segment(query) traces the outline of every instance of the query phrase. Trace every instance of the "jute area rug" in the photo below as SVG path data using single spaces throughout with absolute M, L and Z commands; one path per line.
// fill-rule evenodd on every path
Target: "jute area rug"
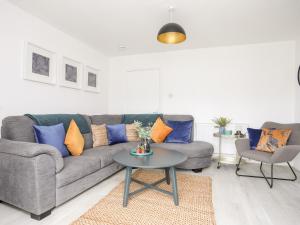
M 212 200 L 212 182 L 210 177 L 197 176 L 178 172 L 177 177 L 179 196 L 179 206 L 174 206 L 173 197 L 151 189 L 140 193 L 129 198 L 128 206 L 125 208 L 122 206 L 124 181 L 115 188 L 105 197 L 72 224 L 73 225 L 199 225 L 216 225 Z M 165 177 L 163 171 L 157 170 L 139 170 L 133 174 L 134 178 L 150 183 Z M 130 191 L 134 191 L 142 186 L 132 182 L 130 186 Z M 172 187 L 164 182 L 158 187 L 171 191 Z

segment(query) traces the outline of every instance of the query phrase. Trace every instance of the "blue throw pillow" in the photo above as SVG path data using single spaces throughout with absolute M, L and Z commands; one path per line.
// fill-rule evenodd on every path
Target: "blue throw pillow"
M 117 124 L 113 125 L 108 125 L 106 126 L 107 130 L 108 141 L 109 145 L 120 143 L 122 143 L 127 142 L 126 129 L 126 128 L 125 124 Z
M 167 120 L 166 122 L 168 126 L 170 126 L 173 130 L 168 136 L 165 141 L 167 143 L 181 143 L 186 144 L 191 142 L 193 120 L 187 121 L 173 121 Z
M 247 128 L 249 139 L 250 144 L 250 148 L 251 150 L 255 150 L 258 143 L 259 142 L 262 131 L 262 129 L 259 129 Z
M 65 136 L 66 135 L 63 123 L 58 124 L 50 126 L 43 126 L 33 125 L 36 142 L 42 144 L 47 144 L 53 146 L 58 149 L 62 156 L 64 157 L 69 156 L 69 152 L 64 144 Z

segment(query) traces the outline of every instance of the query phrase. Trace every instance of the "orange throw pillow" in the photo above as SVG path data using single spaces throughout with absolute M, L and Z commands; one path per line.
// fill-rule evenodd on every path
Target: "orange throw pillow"
M 256 150 L 272 153 L 273 153 L 279 148 L 285 146 L 291 133 L 291 129 L 285 129 L 281 130 L 273 129 L 269 129 L 263 128 L 262 131 L 260 139 L 257 145 Z
M 158 117 L 151 130 L 151 138 L 154 142 L 158 143 L 162 143 L 166 138 L 173 130 L 173 129 L 165 124 L 160 117 Z
M 66 132 L 65 142 L 64 142 L 67 147 L 67 148 L 71 154 L 71 155 L 76 156 L 78 156 L 82 154 L 84 146 L 84 139 L 75 121 L 73 119 L 70 123 L 67 133 Z

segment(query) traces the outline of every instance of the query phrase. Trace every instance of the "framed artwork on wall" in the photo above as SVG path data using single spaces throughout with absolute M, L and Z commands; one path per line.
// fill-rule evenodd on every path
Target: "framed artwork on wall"
M 23 63 L 23 79 L 39 82 L 51 84 L 55 84 L 56 82 L 56 57 L 55 53 L 38 46 L 29 42 L 25 42 L 25 47 Z
M 85 69 L 84 77 L 83 82 L 84 82 L 83 85 L 84 90 L 94 92 L 99 92 L 100 90 L 100 85 L 99 78 L 100 80 L 99 70 L 89 66 L 86 66 Z
M 70 88 L 79 89 L 81 88 L 82 72 L 82 65 L 81 63 L 76 61 L 69 58 L 63 57 L 62 62 L 62 67 L 60 77 L 60 85 L 66 87 Z

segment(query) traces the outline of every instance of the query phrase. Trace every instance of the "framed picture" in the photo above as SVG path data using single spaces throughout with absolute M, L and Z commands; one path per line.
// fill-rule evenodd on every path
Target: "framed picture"
M 81 63 L 71 59 L 64 57 L 63 56 L 62 63 L 62 68 L 60 76 L 60 85 L 66 87 L 77 89 L 79 89 L 81 88 L 82 72 L 82 65 Z
M 99 78 L 100 80 L 99 70 L 89 66 L 87 66 L 85 67 L 84 80 L 83 78 L 84 85 L 83 83 L 84 90 L 94 92 L 99 92 L 100 90 L 100 85 Z
M 56 58 L 55 53 L 28 42 L 27 43 L 26 41 L 25 46 L 23 66 L 24 69 L 23 74 L 23 79 L 39 82 L 51 84 L 55 84 L 56 82 Z

